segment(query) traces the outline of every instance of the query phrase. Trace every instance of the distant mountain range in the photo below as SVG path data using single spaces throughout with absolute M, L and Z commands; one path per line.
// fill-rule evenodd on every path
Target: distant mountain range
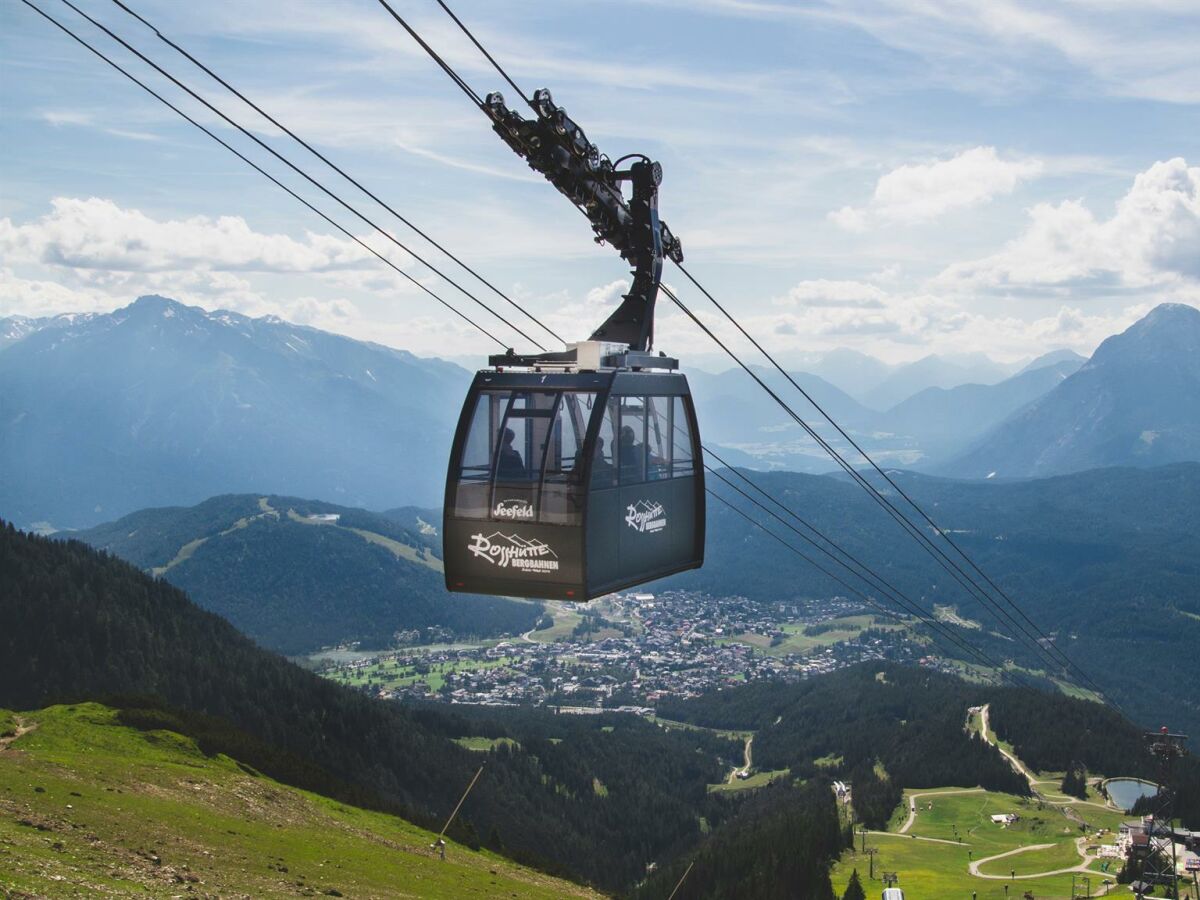
M 0 514 L 29 526 L 42 521 L 58 528 L 86 527 L 144 507 L 194 503 L 219 493 L 250 491 L 321 497 L 350 505 L 384 508 L 405 503 L 440 504 L 449 440 L 470 375 L 458 366 L 268 318 L 253 319 L 230 312 L 209 312 L 151 295 L 111 314 L 0 322 L 7 341 L 0 360 Z
M 143 297 L 124 309 L 102 314 L 0 319 L 0 471 L 0 514 L 23 526 L 43 530 L 85 528 L 146 507 L 190 505 L 217 494 L 255 492 L 322 498 L 351 507 L 381 509 L 404 504 L 438 506 L 453 429 L 471 373 L 460 366 L 267 318 L 253 319 L 230 312 L 208 312 L 160 297 Z M 1109 465 L 1148 465 L 1200 457 L 1196 309 L 1168 305 L 1102 347 L 1088 364 L 1070 351 L 1055 351 L 1014 370 L 978 356 L 924 358 L 905 367 L 890 367 L 850 350 L 826 354 L 812 362 L 857 386 L 853 392 L 812 371 L 794 371 L 791 376 L 881 464 L 966 477 L 1025 477 Z M 689 372 L 705 440 L 732 464 L 817 473 L 835 470 L 825 452 L 739 368 L 716 374 Z M 852 450 L 777 371 L 756 367 L 756 373 L 835 446 L 853 456 Z M 902 398 L 882 412 L 870 404 Z
M 265 647 L 293 655 L 355 641 L 369 647 L 391 647 L 406 631 L 409 642 L 515 634 L 531 629 L 542 612 L 542 605 L 493 597 L 447 595 L 443 583 L 438 513 L 403 509 L 390 516 L 319 502 L 279 496 L 225 495 L 188 507 L 147 509 L 71 536 L 114 554 L 187 591 L 198 604 L 226 618 Z
M 1038 477 L 1107 466 L 1150 466 L 1200 458 L 1200 309 L 1180 304 L 1161 304 L 1123 333 L 1105 339 L 1085 365 L 980 438 L 973 448 L 939 469 L 940 473 L 961 477 Z
M 960 452 L 1009 416 L 1054 387 L 1083 364 L 1084 359 L 1068 351 L 1052 353 L 1031 362 L 1018 373 L 993 384 L 956 382 L 950 373 L 955 370 L 929 357 L 918 366 L 926 376 L 940 369 L 941 379 L 953 387 L 927 386 L 884 412 L 878 412 L 819 376 L 800 371 L 788 374 L 865 449 L 881 462 L 903 467 L 927 468 Z M 727 458 L 731 463 L 817 473 L 830 472 L 835 466 L 826 454 L 744 370 L 735 369 L 716 375 L 694 371 L 688 373 L 706 443 L 734 451 Z M 856 453 L 778 371 L 753 366 L 752 370 L 820 434 L 842 452 L 858 459 Z M 910 385 L 929 380 L 914 376 Z

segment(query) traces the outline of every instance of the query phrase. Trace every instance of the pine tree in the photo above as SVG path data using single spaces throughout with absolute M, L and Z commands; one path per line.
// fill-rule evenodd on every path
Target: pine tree
M 857 869 L 853 870 L 845 891 L 842 896 L 842 900 L 866 900 L 866 896 L 858 874 Z

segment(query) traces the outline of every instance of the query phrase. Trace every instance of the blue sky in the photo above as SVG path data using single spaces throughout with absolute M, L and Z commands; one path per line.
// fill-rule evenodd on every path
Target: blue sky
M 1161 300 L 1200 304 L 1200 11 L 1194 0 L 954 3 L 938 0 L 789 3 L 748 0 L 458 1 L 457 10 L 528 91 L 546 85 L 609 156 L 646 151 L 665 166 L 661 213 L 683 240 L 690 269 L 789 360 L 845 345 L 895 362 L 931 353 L 984 352 L 1007 361 L 1066 346 L 1084 352 Z M 14 0 L 0 7 L 0 315 L 112 309 L 150 291 L 204 306 L 286 318 L 431 355 L 486 352 L 487 343 L 320 220 Z M 133 7 L 569 338 L 583 338 L 620 293 L 626 272 L 612 249 L 593 245 L 586 221 L 503 145 L 482 117 L 374 0 L 137 1 Z M 406 240 L 405 230 L 213 84 L 109 1 L 77 2 Z M 481 93 L 503 85 L 432 0 L 395 0 L 395 4 Z M 35 1 L 175 100 L 182 95 L 56 0 Z M 695 358 L 710 351 L 701 334 L 661 307 L 659 347 Z M 291 175 L 279 176 L 381 251 L 390 246 Z M 283 168 L 185 97 L 178 102 L 274 172 Z M 386 255 L 452 303 L 464 299 L 393 248 Z

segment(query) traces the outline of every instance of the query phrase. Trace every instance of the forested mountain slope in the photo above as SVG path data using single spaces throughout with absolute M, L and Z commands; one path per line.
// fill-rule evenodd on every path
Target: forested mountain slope
M 1028 794 L 1028 785 L 994 749 L 965 728 L 969 708 L 989 704 L 991 726 L 1024 763 L 1036 771 L 1061 772 L 1078 762 L 1094 774 L 1152 777 L 1156 766 L 1146 748 L 1142 727 L 1102 704 L 1021 687 L 966 682 L 941 673 L 882 662 L 866 662 L 832 674 L 794 684 L 774 682 L 749 684 L 691 699 L 659 703 L 660 715 L 701 726 L 754 731 L 755 766 L 766 769 L 787 767 L 794 775 L 839 777 L 853 782 L 856 814 L 869 824 L 885 824 L 904 789 L 952 785 Z M 1191 759 L 1179 767 L 1180 813 L 1193 828 L 1200 826 L 1200 761 Z M 874 770 L 877 762 L 887 773 L 882 780 Z
M 660 703 L 663 716 L 709 727 L 755 730 L 754 761 L 763 770 L 787 769 L 795 776 L 810 778 L 822 775 L 853 782 L 856 815 L 873 829 L 885 826 L 905 787 L 979 786 L 1015 794 L 1028 794 L 1028 786 L 995 749 L 963 729 L 968 707 L 982 703 L 983 688 L 939 673 L 879 663 L 867 663 L 798 684 L 757 683 L 689 700 Z M 886 774 L 880 775 L 877 762 Z
M 409 711 L 338 686 L 259 648 L 217 616 L 194 606 L 180 590 L 83 544 L 35 538 L 6 525 L 0 529 L 0 708 L 36 709 L 58 700 L 76 701 L 123 695 L 153 695 L 160 700 L 135 699 L 124 704 L 167 703 L 207 727 L 205 716 L 216 716 L 251 736 L 239 758 L 268 775 L 354 803 L 401 814 L 420 825 L 439 827 L 478 767 L 482 757 L 452 741 L 460 719 L 450 710 Z M 479 841 L 518 860 L 615 890 L 639 881 L 649 863 L 671 859 L 700 839 L 700 818 L 718 822 L 723 807 L 707 794 L 706 785 L 720 778 L 728 764 L 717 748 L 738 749 L 732 742 L 704 742 L 691 732 L 666 732 L 634 716 L 546 717 L 549 736 L 532 753 L 521 746 L 501 748 L 487 755 L 487 770 L 464 807 L 456 837 L 469 843 Z
M 278 496 L 230 495 L 212 498 L 196 506 L 144 510 L 74 535 L 99 549 L 109 551 L 187 591 L 198 604 L 221 615 L 264 646 L 292 655 L 355 640 L 369 647 L 391 646 L 399 635 L 421 640 L 520 633 L 534 626 L 542 606 L 503 598 L 447 594 L 444 587 L 438 533 L 413 515 L 406 525 L 391 517 L 327 503 Z

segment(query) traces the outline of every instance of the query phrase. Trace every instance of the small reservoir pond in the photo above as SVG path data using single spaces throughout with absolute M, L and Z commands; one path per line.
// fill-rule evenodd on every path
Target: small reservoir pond
M 1106 783 L 1106 788 L 1111 799 L 1122 810 L 1129 811 L 1141 796 L 1153 796 L 1157 794 L 1157 784 L 1133 778 L 1113 778 Z

